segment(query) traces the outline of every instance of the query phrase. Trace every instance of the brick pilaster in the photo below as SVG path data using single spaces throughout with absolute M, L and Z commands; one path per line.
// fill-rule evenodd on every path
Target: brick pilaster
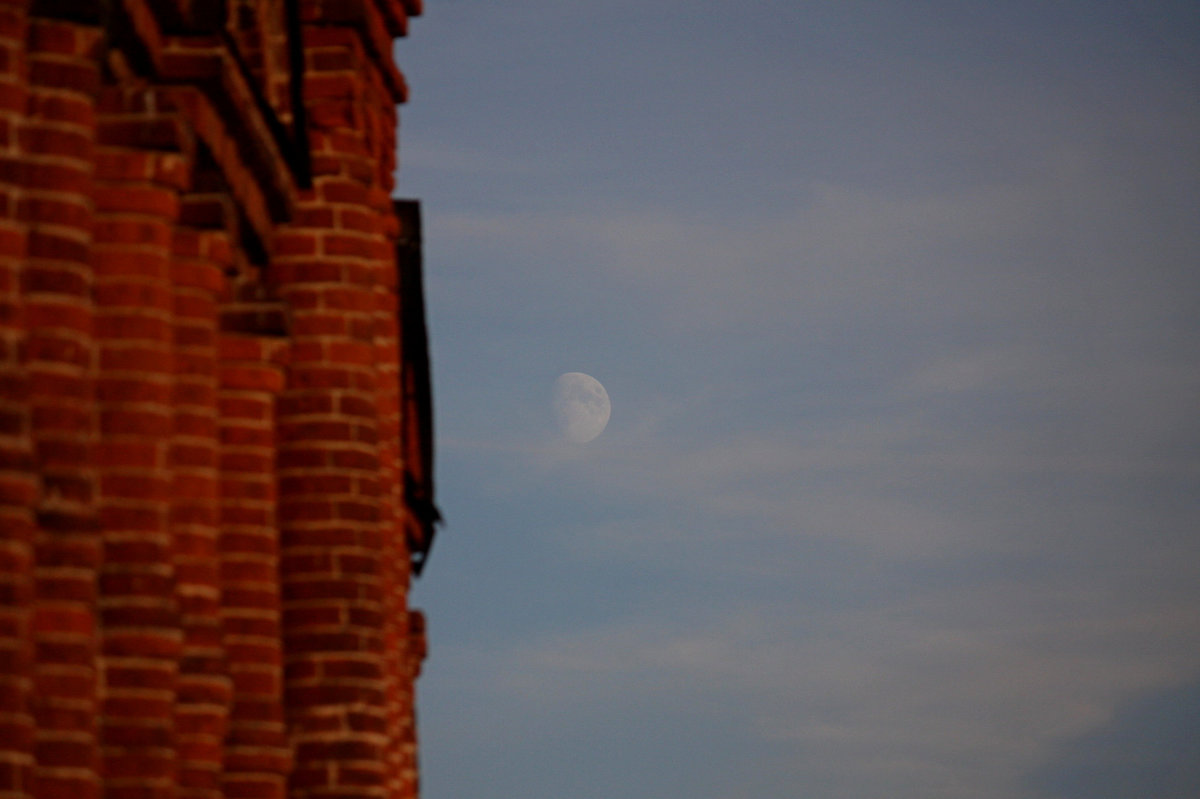
M 224 637 L 234 693 L 230 715 L 221 792 L 229 799 L 283 799 L 292 757 L 284 726 L 279 550 L 277 526 L 276 447 L 276 402 L 283 385 L 288 343 L 285 338 L 231 334 L 221 336 L 220 364 L 221 572 Z
M 411 675 L 408 660 L 408 591 L 410 583 L 410 555 L 404 530 L 404 467 L 402 446 L 401 367 L 399 278 L 394 262 L 382 268 L 374 291 L 375 309 L 375 359 L 379 385 L 376 397 L 380 431 L 380 474 L 383 490 L 380 497 L 380 521 L 382 556 L 384 662 L 385 666 L 385 703 L 387 744 L 384 751 L 387 779 L 385 786 L 388 799 L 403 799 L 416 795 L 414 742 L 411 738 L 412 730 Z M 376 217 L 392 251 L 399 227 L 388 209 L 378 209 Z M 380 177 L 390 183 L 390 171 Z
M 95 362 L 93 284 L 89 253 L 92 236 L 92 184 L 95 129 L 95 96 L 99 81 L 95 55 L 101 35 L 94 27 L 32 17 L 28 30 L 28 117 L 18 134 L 24 188 L 19 213 L 28 226 L 23 296 L 27 336 L 25 352 L 34 454 L 41 482 L 36 507 L 38 530 L 34 538 L 34 609 L 30 617 L 34 660 L 32 707 L 35 722 L 33 794 L 97 799 L 100 785 L 97 739 L 97 570 L 102 556 L 96 516 L 97 488 L 93 460 L 97 421 L 93 403 Z
M 186 224 L 174 230 L 172 272 L 176 372 L 174 384 L 174 432 L 168 457 L 172 473 L 170 524 L 173 544 L 176 596 L 180 613 L 182 640 L 174 730 L 179 754 L 179 799 L 220 799 L 224 749 L 232 698 L 232 689 L 222 633 L 219 541 L 218 348 L 219 305 L 227 289 L 224 269 L 233 261 L 228 236 L 223 230 L 203 230 Z M 181 221 L 210 201 L 195 194 L 195 185 L 182 204 Z
M 28 635 L 33 586 L 33 510 L 38 486 L 33 460 L 27 380 L 22 359 L 25 323 L 20 282 L 25 251 L 25 228 L 18 216 L 20 189 L 18 133 L 25 115 L 28 98 L 25 48 L 27 25 L 24 3 L 0 3 L 0 799 L 27 799 L 30 795 L 33 760 L 34 725 L 30 705 L 32 651 Z
M 289 727 L 296 746 L 296 769 L 290 784 L 291 796 L 330 799 L 382 798 L 387 794 L 386 753 L 388 743 L 387 680 L 384 637 L 385 597 L 381 482 L 381 382 L 395 378 L 379 369 L 377 338 L 380 309 L 379 288 L 392 261 L 381 212 L 389 202 L 377 159 L 379 130 L 371 121 L 392 108 L 396 99 L 379 89 L 381 65 L 365 43 L 371 30 L 332 23 L 318 3 L 307 3 L 304 35 L 307 67 L 304 92 L 313 154 L 314 188 L 302 196 L 294 223 L 280 230 L 269 270 L 279 295 L 290 308 L 293 358 L 280 410 L 280 496 Z M 371 15 L 356 22 L 371 26 Z
M 389 53 L 418 0 L 311 0 L 220 3 L 147 0 L 0 0 L 0 799 L 286 799 L 408 799 L 417 795 L 411 686 L 422 649 L 419 617 L 408 611 L 409 563 L 404 458 L 405 407 L 391 205 L 397 104 L 405 89 Z M 290 105 L 291 44 L 304 45 L 303 109 Z M 222 14 L 227 5 L 240 19 L 218 34 Z M 291 120 L 307 120 L 306 134 L 292 140 Z M 288 40 L 296 21 L 303 27 L 303 43 Z
M 165 104 L 152 87 L 107 87 L 102 91 L 99 135 L 105 145 L 98 152 L 93 254 L 99 369 L 96 400 L 100 415 L 100 441 L 97 458 L 102 496 L 100 511 L 104 547 L 100 607 L 105 678 L 101 732 L 105 799 L 174 799 L 177 793 L 178 759 L 175 720 L 182 638 L 174 574 L 175 549 L 169 524 L 172 500 L 171 445 L 175 432 L 174 387 L 174 292 L 171 284 L 173 231 L 179 216 L 179 196 L 189 173 L 184 155 L 173 151 L 142 148 L 173 123 L 159 111 Z

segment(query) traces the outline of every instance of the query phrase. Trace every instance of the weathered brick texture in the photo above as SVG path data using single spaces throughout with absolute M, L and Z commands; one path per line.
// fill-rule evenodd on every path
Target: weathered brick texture
M 407 604 L 410 579 L 423 563 L 437 516 L 431 500 L 428 377 L 420 293 L 416 204 L 392 205 L 397 106 L 407 92 L 390 52 L 420 0 L 0 0 L 0 799 L 406 799 L 418 795 L 413 688 L 424 654 L 424 618 Z

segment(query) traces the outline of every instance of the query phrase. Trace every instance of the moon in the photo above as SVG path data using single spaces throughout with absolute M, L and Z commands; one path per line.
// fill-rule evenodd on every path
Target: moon
M 568 372 L 559 376 L 554 383 L 552 405 L 556 422 L 564 437 L 575 443 L 583 444 L 595 439 L 605 428 L 610 418 L 611 406 L 608 394 L 600 382 L 587 374 L 576 372 Z

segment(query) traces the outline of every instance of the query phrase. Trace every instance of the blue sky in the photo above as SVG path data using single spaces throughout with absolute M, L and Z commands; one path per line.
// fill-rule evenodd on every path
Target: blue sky
M 1200 796 L 1200 625 L 1200 7 L 1193 2 L 888 2 L 431 0 L 396 53 L 413 91 L 401 114 L 399 195 L 421 198 L 437 425 L 438 501 L 447 519 L 413 600 L 429 614 L 430 656 L 418 687 L 424 799 L 792 799 L 1089 799 Z M 614 405 L 607 431 L 583 447 L 556 439 L 549 403 L 555 377 L 585 371 L 604 383 Z

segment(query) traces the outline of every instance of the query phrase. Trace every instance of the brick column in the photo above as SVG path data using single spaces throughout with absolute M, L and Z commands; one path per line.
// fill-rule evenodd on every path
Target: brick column
M 20 187 L 18 134 L 28 103 L 27 73 L 24 54 L 27 25 L 24 3 L 0 3 L 0 799 L 24 799 L 29 796 L 33 759 L 33 718 L 29 708 L 31 652 L 27 636 L 32 586 L 34 528 L 32 510 L 37 494 L 37 481 L 33 463 L 26 377 L 21 359 L 24 325 L 20 280 L 25 252 L 25 229 L 18 217 Z
M 179 216 L 179 193 L 185 186 L 188 173 L 185 157 L 173 151 L 143 149 L 147 143 L 168 144 L 172 121 L 160 115 L 164 99 L 148 87 L 106 87 L 101 94 L 103 113 L 99 134 L 106 145 L 98 150 L 93 256 L 100 369 L 97 385 L 100 430 L 99 463 L 104 554 L 101 581 L 102 654 L 106 680 L 101 725 L 105 799 L 175 799 L 178 769 L 174 719 L 182 638 L 174 581 L 174 548 L 168 524 L 171 501 L 170 449 L 175 428 L 174 393 L 174 294 L 171 283 L 173 229 Z
M 419 775 L 415 684 L 427 654 L 426 619 L 421 611 L 413 609 L 405 613 L 406 643 L 402 686 L 399 693 L 402 721 L 397 732 L 396 746 L 401 753 L 402 797 L 417 797 L 419 793 Z
M 388 744 L 383 634 L 384 594 L 382 570 L 379 375 L 376 349 L 377 289 L 392 258 L 377 209 L 387 202 L 367 123 L 367 108 L 395 101 L 378 90 L 378 66 L 365 52 L 359 30 L 325 24 L 319 2 L 307 4 L 305 96 L 313 150 L 314 188 L 302 196 L 295 222 L 281 230 L 275 241 L 270 276 L 290 311 L 293 358 L 280 411 L 280 496 L 289 728 L 296 745 L 296 769 L 290 784 L 291 796 L 328 799 L 381 798 L 386 794 L 385 751 Z
M 409 670 L 408 595 L 410 580 L 410 556 L 404 531 L 404 454 L 401 447 L 402 425 L 401 388 L 400 309 L 398 272 L 393 263 L 382 269 L 375 290 L 375 358 L 379 387 L 376 397 L 380 430 L 380 476 L 382 488 L 380 503 L 384 605 L 383 621 L 387 739 L 384 755 L 387 775 L 386 792 L 389 799 L 403 799 L 416 795 L 415 739 L 411 739 L 413 710 L 411 698 L 412 675 Z M 392 252 L 399 225 L 390 211 L 390 201 L 386 209 L 379 209 L 373 217 L 385 235 Z
M 96 728 L 99 711 L 97 689 L 96 573 L 102 556 L 96 522 L 96 477 L 93 464 L 96 422 L 93 404 L 95 363 L 93 289 L 89 250 L 92 234 L 92 185 L 99 30 L 85 26 L 45 19 L 30 19 L 28 34 L 29 97 L 27 121 L 19 133 L 24 191 L 19 214 L 29 224 L 23 285 L 29 406 L 35 459 L 41 482 L 36 508 L 38 528 L 34 538 L 34 610 L 30 617 L 35 670 L 31 705 L 35 723 L 33 794 L 96 799 L 100 786 Z
M 179 750 L 179 799 L 219 799 L 232 690 L 222 634 L 220 570 L 218 543 L 219 500 L 218 441 L 218 307 L 227 288 L 224 268 L 233 261 L 227 234 L 220 230 L 204 230 L 186 226 L 174 229 L 172 270 L 176 372 L 174 388 L 174 433 L 168 458 L 172 471 L 170 523 L 173 543 L 176 594 L 183 637 L 175 715 L 176 742 Z M 205 197 L 189 193 L 183 202 L 181 219 L 203 214 L 202 209 L 209 204 Z
M 292 756 L 285 733 L 283 701 L 283 657 L 280 624 L 279 547 L 277 528 L 276 447 L 276 401 L 284 382 L 283 369 L 289 344 L 285 338 L 230 334 L 221 336 L 220 397 L 221 534 L 220 539 L 223 625 L 234 694 L 230 716 L 222 791 L 226 799 L 283 799 Z

